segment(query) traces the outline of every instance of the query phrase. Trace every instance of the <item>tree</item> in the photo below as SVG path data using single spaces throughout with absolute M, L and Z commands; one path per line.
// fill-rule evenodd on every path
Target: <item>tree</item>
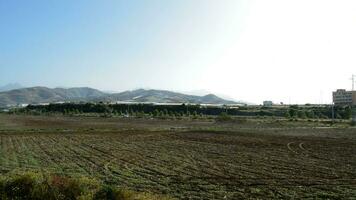
M 156 108 L 153 113 L 153 117 L 159 117 L 160 115 L 160 113 Z
M 292 108 L 290 110 L 289 108 L 289 113 L 290 117 L 295 118 L 293 117 L 297 117 L 297 110 Z
M 344 111 L 344 113 L 343 118 L 346 119 L 350 119 L 352 116 L 352 111 L 351 107 L 346 107 Z
M 299 118 L 304 119 L 307 117 L 305 111 L 301 110 L 297 112 L 298 119 Z
M 168 117 L 169 115 L 169 113 L 167 109 L 164 109 L 163 114 L 164 116 Z
M 315 114 L 313 110 L 308 111 L 310 112 L 306 112 L 306 116 L 309 118 L 315 118 Z

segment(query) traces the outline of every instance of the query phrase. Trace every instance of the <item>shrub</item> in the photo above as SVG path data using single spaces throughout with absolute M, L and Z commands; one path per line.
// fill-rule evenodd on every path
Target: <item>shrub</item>
M 154 196 L 150 194 L 142 193 L 138 193 L 133 191 L 122 189 L 118 189 L 117 187 L 102 185 L 96 180 L 83 177 L 81 178 L 76 178 L 54 175 L 46 175 L 38 173 L 20 173 L 16 174 L 12 174 L 4 176 L 0 176 L 0 200 L 44 200 L 42 199 L 50 200 L 88 200 L 92 199 L 99 200 L 149 200 L 170 199 L 159 196 Z
M 111 186 L 103 186 L 102 188 L 97 191 L 94 195 L 93 200 L 130 200 L 137 199 L 135 193 L 127 190 L 122 189 L 118 189 Z
M 114 188 L 107 186 L 105 186 L 103 187 L 94 194 L 93 200 L 116 200 L 116 196 L 117 196 Z
M 220 114 L 216 119 L 216 121 L 221 122 L 226 122 L 231 121 L 234 119 L 232 117 L 225 112 L 224 112 L 220 113 Z
M 22 176 L 17 177 L 10 181 L 6 182 L 4 186 L 4 190 L 5 196 L 10 197 L 12 198 L 10 199 L 33 199 L 32 197 L 32 193 L 34 189 L 35 185 L 35 183 L 34 179 L 27 174 Z
M 4 177 L 0 177 L 0 194 L 2 194 L 4 193 L 5 183 Z M 0 198 L 1 199 L 3 198 Z M 1 195 L 0 196 L 1 197 Z
M 356 121 L 352 120 L 351 122 L 351 126 L 356 126 Z
M 307 118 L 307 116 L 305 112 L 301 110 L 299 111 L 297 111 L 297 117 L 303 119 Z
M 74 200 L 78 198 L 82 193 L 83 192 L 78 182 L 78 181 L 69 178 L 56 175 L 52 177 L 50 183 L 52 191 L 55 195 L 59 197 L 63 197 L 62 199 L 70 200 Z

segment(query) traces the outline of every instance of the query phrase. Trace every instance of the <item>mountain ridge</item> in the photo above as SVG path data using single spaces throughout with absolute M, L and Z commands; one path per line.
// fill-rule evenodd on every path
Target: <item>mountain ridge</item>
M 21 84 L 17 83 L 10 83 L 3 86 L 0 86 L 0 92 L 10 91 L 16 89 L 24 88 Z
M 208 94 L 203 96 L 189 95 L 177 92 L 173 92 L 168 90 L 142 89 L 130 90 L 118 93 L 109 93 L 87 87 L 59 88 L 51 88 L 40 86 L 26 88 L 16 89 L 4 92 L 0 92 L 0 107 L 7 107 L 22 104 L 36 104 L 45 103 L 68 102 L 120 102 L 149 103 L 181 103 L 204 104 L 238 104 L 237 102 L 221 98 L 213 94 Z

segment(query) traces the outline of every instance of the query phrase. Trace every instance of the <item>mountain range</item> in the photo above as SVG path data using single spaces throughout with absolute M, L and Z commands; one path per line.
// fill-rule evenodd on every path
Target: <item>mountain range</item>
M 149 102 L 156 103 L 181 103 L 204 104 L 236 104 L 241 103 L 221 98 L 213 94 L 203 95 L 205 96 L 190 95 L 164 90 L 157 90 L 149 89 L 151 90 L 140 89 L 118 93 L 108 93 L 88 87 L 72 88 L 58 88 L 36 87 L 32 87 L 28 88 L 23 88 L 2 92 L 0 92 L 0 107 L 14 106 L 20 104 L 35 104 L 44 103 L 67 102 L 116 102 L 120 101 L 129 102 L 145 103 Z
M 0 86 L 0 92 L 3 92 L 17 89 L 24 88 L 23 86 L 18 83 L 12 83 L 8 84 L 4 86 Z

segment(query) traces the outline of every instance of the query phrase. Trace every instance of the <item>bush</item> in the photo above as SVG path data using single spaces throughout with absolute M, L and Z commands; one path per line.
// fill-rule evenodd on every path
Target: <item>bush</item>
M 231 121 L 234 119 L 232 117 L 225 112 L 224 112 L 220 113 L 220 114 L 216 119 L 216 121 L 221 122 L 226 122 Z
M 302 110 L 298 110 L 300 111 L 297 111 L 297 117 L 303 119 L 307 118 L 307 117 L 306 113 Z
M 33 190 L 34 192 L 35 184 L 36 184 L 33 178 L 29 175 L 25 175 L 23 176 L 17 177 L 10 181 L 5 183 L 4 188 L 4 196 L 11 197 L 11 199 L 33 199 L 32 196 Z
M 45 175 L 38 173 L 22 173 L 17 174 L 13 174 L 5 176 L 0 176 L 0 200 L 44 200 L 42 199 L 50 200 L 75 200 L 79 199 L 86 200 L 90 199 L 97 200 L 149 200 L 170 199 L 159 196 L 154 196 L 150 194 L 142 193 L 138 193 L 133 191 L 121 189 L 112 186 L 102 185 L 96 180 L 83 177 L 81 178 L 76 178 L 54 175 Z
M 114 188 L 107 186 L 102 187 L 99 191 L 97 191 L 94 195 L 93 200 L 104 200 L 102 199 L 111 200 L 116 200 L 117 198 L 116 199 L 117 195 L 116 192 Z
M 97 191 L 94 195 L 93 200 L 130 200 L 137 199 L 135 193 L 133 192 L 127 191 L 129 190 L 118 189 L 111 186 L 103 186 L 102 188 Z
M 50 191 L 56 195 L 54 196 L 62 197 L 67 200 L 74 200 L 78 198 L 83 192 L 82 188 L 80 186 L 79 182 L 76 180 L 56 175 L 52 177 L 50 182 L 51 188 L 52 191 Z
M 351 126 L 356 126 L 356 121 L 352 120 L 351 122 Z

